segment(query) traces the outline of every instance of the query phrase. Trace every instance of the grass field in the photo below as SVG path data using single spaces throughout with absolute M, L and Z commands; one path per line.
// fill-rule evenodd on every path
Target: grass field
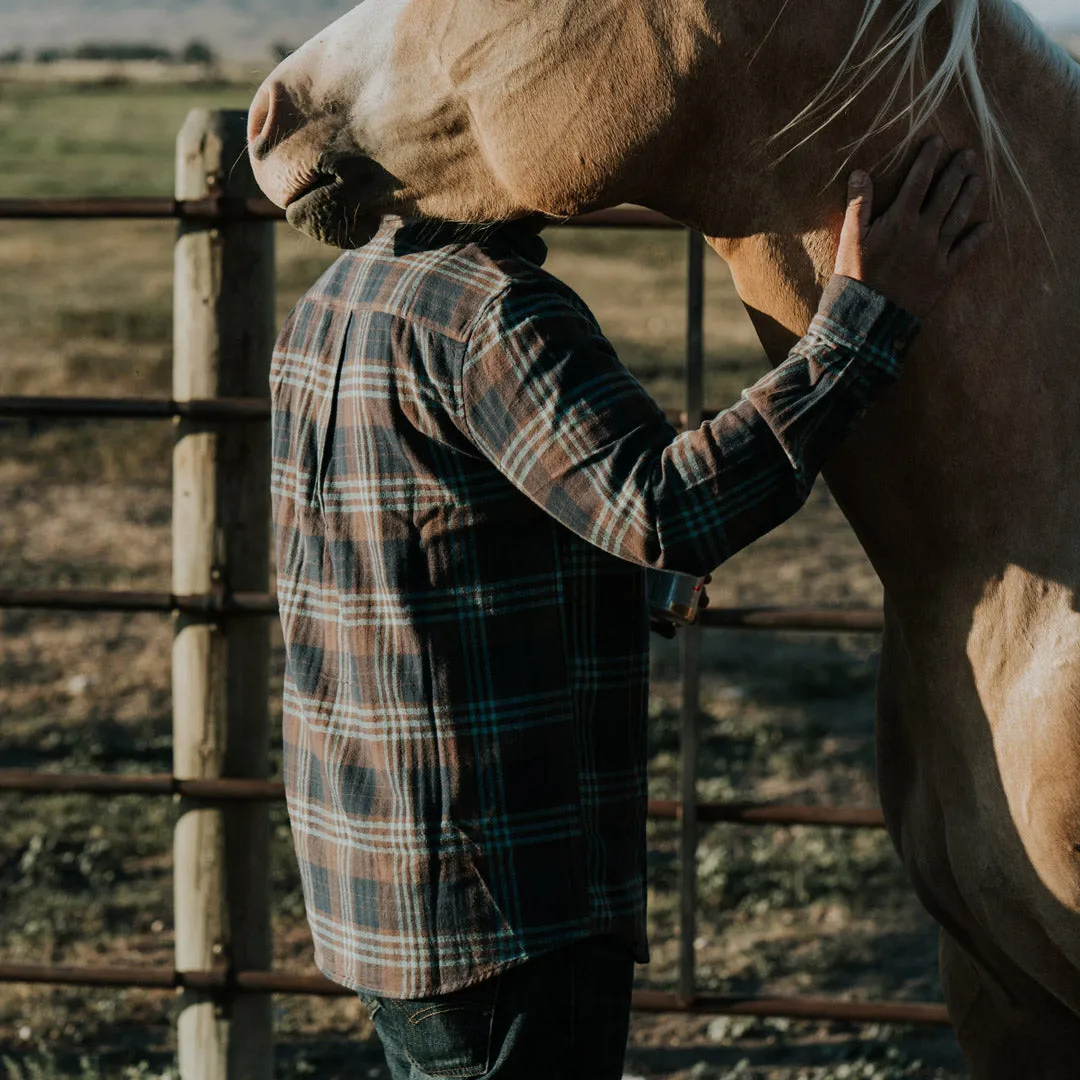
M 913 899 L 887 840 L 881 833 L 715 827 L 705 833 L 700 855 L 701 901 L 697 945 L 703 987 L 723 991 L 832 994 L 863 998 L 937 999 L 934 929 Z M 171 226 L 153 223 L 5 223 L 0 228 L 0 394 L 166 394 L 171 386 Z M 4 796 L 0 798 L 0 952 L 11 961 L 171 965 L 171 803 Z M 875 800 L 871 724 L 875 641 L 712 633 L 707 638 L 700 768 L 702 797 L 864 804 Z M 166 424 L 0 424 L 0 585 L 169 588 L 171 431 Z M 159 773 L 170 769 L 169 621 L 151 616 L 49 616 L 0 611 L 0 762 L 7 767 Z M 50 86 L 0 83 L 0 195 L 170 194 L 175 133 L 192 106 L 243 107 L 252 87 Z M 916 1077 L 955 1080 L 963 1075 L 951 1037 L 864 1026 L 637 1018 L 627 1075 L 772 1080 Z M 162 995 L 0 986 L 0 1078 L 169 1076 L 171 1001 Z M 550 232 L 550 268 L 584 294 L 630 367 L 664 404 L 678 404 L 682 350 L 685 240 L 677 234 Z M 714 603 L 878 603 L 880 586 L 823 486 L 800 517 L 722 568 L 711 591 Z M 380 1076 L 377 1051 L 355 1003 L 280 998 L 277 1004 L 280 1078 Z M 709 258 L 707 400 L 721 406 L 765 368 L 722 264 Z M 641 972 L 642 985 L 672 988 L 677 954 L 674 829 L 657 825 L 650 840 L 653 963 Z M 275 809 L 274 887 L 277 960 L 295 970 L 310 967 L 310 948 L 284 813 Z M 652 790 L 661 798 L 676 792 L 678 686 L 675 649 L 661 642 L 654 658 Z M 334 255 L 283 228 L 279 232 L 279 316 Z M 280 684 L 281 647 L 275 635 L 275 697 Z

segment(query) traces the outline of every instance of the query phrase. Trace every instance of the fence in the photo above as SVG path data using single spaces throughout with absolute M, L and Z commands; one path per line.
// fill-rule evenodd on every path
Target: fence
M 184 1080 L 265 1080 L 272 1072 L 271 994 L 349 995 L 319 975 L 271 971 L 268 802 L 284 799 L 283 785 L 268 779 L 268 618 L 277 612 L 269 587 L 268 404 L 264 398 L 274 325 L 274 223 L 282 215 L 258 195 L 244 156 L 244 114 L 195 111 L 179 135 L 175 199 L 0 200 L 0 219 L 176 219 L 174 392 L 171 399 L 0 398 L 0 419 L 170 419 L 174 423 L 173 592 L 0 589 L 0 607 L 45 611 L 172 613 L 175 623 L 173 658 L 174 763 L 172 776 L 64 775 L 0 769 L 0 791 L 178 798 L 180 810 L 174 840 L 175 970 L 0 964 L 0 982 L 180 990 L 177 1050 Z M 638 991 L 633 1006 L 640 1011 L 948 1025 L 942 1005 L 700 994 L 695 981 L 696 856 L 700 827 L 712 823 L 882 828 L 880 810 L 697 802 L 696 768 L 701 633 L 711 628 L 829 632 L 880 632 L 880 612 L 807 609 L 711 609 L 681 637 L 682 718 L 680 800 L 650 802 L 649 816 L 680 822 L 680 953 L 678 993 Z M 682 422 L 703 416 L 704 243 L 698 234 L 688 234 L 687 362 Z M 681 228 L 659 214 L 619 208 L 574 219 L 572 227 Z

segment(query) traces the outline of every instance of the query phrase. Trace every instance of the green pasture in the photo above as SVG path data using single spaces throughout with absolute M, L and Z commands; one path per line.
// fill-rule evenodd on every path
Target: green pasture
M 0 82 L 0 197 L 69 196 L 77 195 L 112 196 L 171 195 L 175 137 L 189 109 L 197 107 L 246 109 L 258 81 L 249 86 L 217 85 L 202 87 L 145 84 L 133 85 L 55 84 L 15 81 Z

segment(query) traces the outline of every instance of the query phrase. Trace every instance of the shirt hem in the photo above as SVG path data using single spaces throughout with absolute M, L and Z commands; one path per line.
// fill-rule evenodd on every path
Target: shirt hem
M 650 956 L 648 945 L 635 936 L 600 930 L 590 927 L 559 941 L 532 951 L 523 951 L 504 960 L 473 969 L 469 976 L 439 984 L 437 990 L 429 987 L 407 996 L 391 993 L 382 988 L 367 985 L 339 971 L 331 964 L 322 959 L 316 949 L 315 966 L 325 978 L 358 994 L 365 994 L 396 1000 L 419 1000 L 447 995 L 467 989 L 532 960 L 593 937 L 613 936 L 624 942 L 630 950 L 636 964 L 648 964 Z

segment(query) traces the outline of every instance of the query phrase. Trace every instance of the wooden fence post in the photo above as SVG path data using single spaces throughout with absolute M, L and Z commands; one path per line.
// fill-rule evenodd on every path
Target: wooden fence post
M 175 251 L 174 338 L 174 398 L 266 397 L 274 328 L 274 225 L 206 222 L 182 222 Z M 173 593 L 186 595 L 269 589 L 269 437 L 266 423 L 202 424 L 181 420 L 176 425 L 173 464 Z M 212 805 L 184 798 L 174 838 L 174 886 L 177 970 L 203 970 L 217 966 L 260 971 L 271 967 L 268 810 L 261 802 Z M 174 775 L 180 778 L 265 778 L 268 770 L 268 699 L 269 627 L 263 618 L 181 616 L 176 619 L 173 653 Z M 214 995 L 184 991 L 179 1000 L 178 1051 L 181 1080 L 270 1080 L 273 1062 L 271 998 L 266 995 Z M 176 197 L 182 199 L 258 194 L 245 150 L 245 113 L 192 110 L 178 137 Z

